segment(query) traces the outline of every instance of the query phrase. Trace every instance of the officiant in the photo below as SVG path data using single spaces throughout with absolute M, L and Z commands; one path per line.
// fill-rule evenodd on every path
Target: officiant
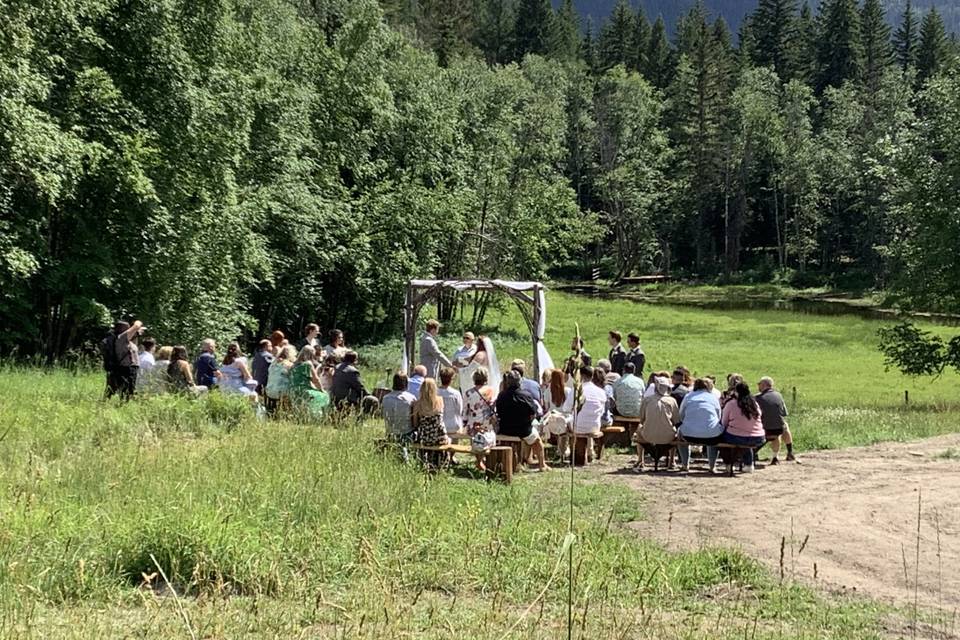
M 461 392 L 465 392 L 473 386 L 472 377 L 472 370 L 467 372 L 467 368 L 470 364 L 477 351 L 475 335 L 471 331 L 467 331 L 462 335 L 463 342 L 462 346 L 454 353 L 453 364 L 458 371 L 459 385 Z

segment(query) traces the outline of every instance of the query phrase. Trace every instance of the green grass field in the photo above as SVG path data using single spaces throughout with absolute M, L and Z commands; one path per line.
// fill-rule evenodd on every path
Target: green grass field
M 0 374 L 0 638 L 125 638 L 129 637 L 266 638 L 566 638 L 568 576 L 562 553 L 568 524 L 568 472 L 523 475 L 509 488 L 446 472 L 432 477 L 374 453 L 379 424 L 346 427 L 255 421 L 247 408 L 215 395 L 200 402 L 161 396 L 124 405 L 99 400 L 102 381 L 97 373 L 7 367 Z M 577 320 L 595 356 L 602 351 L 602 335 L 610 326 L 639 330 L 652 363 L 658 367 L 682 363 L 701 373 L 737 370 L 754 379 L 765 372 L 800 390 L 800 407 L 794 423 L 801 447 L 836 447 L 876 440 L 912 438 L 956 429 L 960 402 L 956 375 L 928 385 L 885 372 L 874 348 L 876 322 L 775 313 L 731 314 L 591 300 L 552 294 L 548 343 L 558 360 Z M 772 576 L 751 559 L 723 548 L 671 554 L 629 532 L 622 524 L 643 517 L 643 500 L 619 487 L 577 475 L 574 486 L 573 638 L 884 638 L 890 621 L 906 615 L 865 601 L 823 595 Z M 501 358 L 526 355 L 519 314 L 509 309 L 489 321 L 500 324 Z M 369 381 L 394 355 L 395 343 L 361 351 L 370 364 Z M 903 409 L 902 389 L 909 387 L 913 404 Z M 163 587 L 160 567 L 180 597 Z

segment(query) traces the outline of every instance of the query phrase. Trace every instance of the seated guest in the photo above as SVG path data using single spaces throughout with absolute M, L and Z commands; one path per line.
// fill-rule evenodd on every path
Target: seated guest
M 447 434 L 458 434 L 462 431 L 463 423 L 463 394 L 456 390 L 451 388 L 452 381 L 456 375 L 456 370 L 449 367 L 443 367 L 440 371 L 440 387 L 438 394 L 444 403 L 443 420 L 444 428 Z
M 723 436 L 723 442 L 748 448 L 743 452 L 744 472 L 752 472 L 754 468 L 754 449 L 765 444 L 765 434 L 761 418 L 761 411 L 747 384 L 743 382 L 738 382 L 735 387 L 729 399 L 723 407 L 721 415 L 721 421 L 725 429 Z M 732 472 L 732 460 L 727 462 L 727 469 L 728 473 Z
M 527 394 L 521 391 L 521 376 L 515 371 L 511 370 L 505 373 L 503 379 L 504 390 L 499 394 L 496 400 L 496 410 L 499 422 L 500 435 L 510 436 L 519 438 L 531 448 L 531 453 L 537 457 L 539 470 L 547 470 L 543 444 L 534 422 L 537 412 L 536 402 Z
M 167 370 L 169 366 L 173 350 L 172 346 L 163 346 L 158 349 L 155 358 L 155 364 L 145 383 L 147 391 L 154 393 L 162 393 L 166 391 L 168 386 L 168 377 Z
M 758 382 L 758 389 L 760 393 L 755 397 L 761 411 L 761 416 L 766 438 L 777 438 L 771 442 L 772 454 L 771 465 L 779 464 L 778 457 L 781 438 L 787 449 L 786 461 L 795 461 L 792 438 L 789 426 L 785 420 L 788 414 L 783 397 L 774 387 L 774 382 L 772 378 L 765 376 Z
M 321 384 L 321 389 L 329 394 L 333 385 L 333 381 L 336 370 L 339 363 L 338 359 L 334 356 L 326 356 L 318 367 L 319 373 L 318 373 Z M 323 351 L 317 351 L 318 355 L 322 355 Z
M 628 347 L 627 360 L 635 365 L 635 374 L 642 379 L 646 359 L 645 354 L 640 345 L 640 341 L 639 336 L 635 333 L 630 333 L 627 338 Z
M 716 388 L 716 377 L 712 375 L 709 375 L 704 378 L 708 386 L 710 392 L 718 401 L 722 401 L 723 395 L 721 391 Z
M 147 381 L 151 378 L 151 374 L 156 362 L 154 354 L 156 346 L 156 341 L 152 338 L 146 338 L 141 341 L 142 350 L 139 352 L 138 363 L 139 367 L 138 372 L 137 385 L 138 389 L 146 388 Z
M 171 391 L 176 392 L 196 394 L 205 392 L 209 389 L 204 386 L 194 384 L 194 377 L 188 359 L 186 347 L 182 346 L 174 346 L 171 351 L 170 362 L 167 368 L 167 378 Z
M 585 436 L 593 439 L 601 437 L 604 417 L 607 412 L 607 403 L 608 399 L 605 390 L 594 382 L 594 368 L 584 365 L 579 372 L 582 382 L 581 396 L 582 400 L 582 406 L 576 414 L 573 429 L 575 436 Z M 587 462 L 592 461 L 594 453 L 592 443 L 587 442 L 586 455 Z
M 612 372 L 622 376 L 627 359 L 627 353 L 622 346 L 622 336 L 620 332 L 614 330 L 609 332 L 608 337 L 608 342 L 611 348 L 608 357 L 611 367 Z
M 271 341 L 267 339 L 262 339 L 259 343 L 252 362 L 252 377 L 257 383 L 257 393 L 263 396 L 269 375 L 269 367 L 274 359 L 273 347 Z
M 344 335 L 342 331 L 338 329 L 332 329 L 329 334 L 329 342 L 323 349 L 325 356 L 335 358 L 337 362 L 341 362 L 347 351 L 345 346 Z
M 550 384 L 545 396 L 545 416 L 544 423 L 546 437 L 553 435 L 557 437 L 557 451 L 562 460 L 570 455 L 569 444 L 569 436 L 572 430 L 574 395 L 574 390 L 565 384 L 565 375 L 563 371 L 558 369 L 552 369 Z
M 304 329 L 304 336 L 301 340 L 297 342 L 296 347 L 302 352 L 303 347 L 308 346 L 314 347 L 316 349 L 318 345 L 319 326 L 314 323 L 308 323 Z
M 735 398 L 735 392 L 737 385 L 744 382 L 743 376 L 737 373 L 729 373 L 726 379 L 727 383 L 727 388 L 723 393 L 720 400 L 721 404 L 723 408 L 729 400 Z
M 566 360 L 564 368 L 565 374 L 571 379 L 579 366 L 592 366 L 592 357 L 583 348 L 584 343 L 583 339 L 574 337 L 571 344 L 571 348 L 573 352 Z M 579 348 L 579 357 L 580 361 L 579 365 L 576 363 L 578 352 Z
M 608 376 L 613 374 L 605 374 L 604 370 L 598 367 L 594 369 L 593 380 L 594 385 L 603 389 L 607 399 L 606 404 L 606 409 L 602 417 L 601 426 L 608 426 L 612 424 L 613 406 L 613 392 L 612 385 L 608 383 Z
M 638 471 L 642 471 L 644 464 L 643 450 L 656 461 L 668 452 L 671 444 L 676 438 L 676 425 L 680 422 L 679 409 L 676 402 L 670 395 L 670 386 L 665 378 L 658 378 L 655 384 L 655 396 L 643 399 L 641 410 L 641 427 L 636 431 L 639 458 Z
M 678 366 L 674 370 L 671 377 L 672 387 L 671 395 L 679 406 L 689 391 L 693 382 L 692 377 L 688 369 L 682 366 Z
M 196 385 L 208 388 L 214 386 L 221 374 L 220 373 L 215 354 L 216 348 L 216 342 L 212 339 L 203 339 L 201 346 L 201 352 L 195 363 Z
M 427 376 L 427 368 L 423 365 L 418 365 L 414 367 L 413 374 L 409 379 L 408 386 L 408 391 L 415 396 L 419 397 L 420 390 L 423 383 Z
M 316 356 L 316 348 L 308 345 L 300 349 L 297 359 L 289 373 L 289 396 L 295 408 L 304 412 L 310 417 L 315 418 L 321 416 L 330 404 L 330 396 L 321 390 L 320 380 L 313 362 Z
M 634 362 L 627 362 L 624 368 L 624 376 L 613 386 L 614 398 L 614 406 L 618 415 L 629 417 L 640 417 L 640 407 L 645 387 L 644 381 L 636 373 Z
M 472 375 L 473 386 L 464 391 L 464 399 L 463 420 L 467 435 L 471 437 L 471 452 L 476 456 L 477 468 L 482 471 L 486 471 L 484 460 L 485 456 L 496 443 L 494 403 L 497 395 L 493 388 L 488 385 L 488 371 L 483 367 L 479 367 Z
M 511 369 L 517 372 L 521 377 L 521 390 L 529 395 L 537 404 L 539 408 L 537 415 L 538 418 L 542 416 L 542 397 L 540 391 L 540 386 L 535 380 L 525 377 L 525 361 L 521 359 L 514 359 L 511 364 Z
M 679 435 L 688 443 L 708 445 L 707 453 L 711 472 L 715 471 L 718 450 L 714 447 L 721 442 L 724 428 L 721 423 L 721 409 L 719 401 L 710 390 L 709 380 L 701 377 L 694 381 L 692 391 L 685 396 L 679 408 L 680 425 L 678 431 Z M 683 471 L 689 470 L 689 446 L 683 445 L 678 448 Z
M 553 376 L 552 374 L 554 370 L 546 367 L 541 373 L 540 390 L 541 405 L 544 407 L 544 411 L 546 411 L 547 398 L 550 390 L 550 386 Z
M 274 355 L 279 355 L 280 352 L 288 343 L 283 332 L 279 330 L 275 330 L 271 333 L 270 338 L 271 348 Z
M 450 441 L 443 426 L 442 417 L 444 409 L 443 399 L 439 397 L 436 380 L 427 377 L 422 384 L 419 397 L 413 407 L 413 414 L 414 426 L 421 444 L 430 447 L 437 447 L 447 445 Z
M 228 347 L 220 368 L 221 376 L 219 382 L 219 386 L 222 392 L 229 394 L 235 394 L 255 398 L 256 381 L 252 379 L 250 372 L 247 366 L 247 360 L 243 355 L 237 343 L 231 343 Z
M 657 371 L 651 373 L 648 379 L 646 388 L 644 392 L 644 398 L 655 397 L 656 395 L 656 385 L 659 380 L 663 380 L 668 385 L 670 385 L 671 375 L 668 371 Z
M 269 413 L 274 413 L 288 397 L 290 382 L 289 378 L 290 370 L 296 360 L 297 354 L 295 347 L 288 345 L 281 348 L 276 356 L 269 366 L 268 371 L 268 379 L 265 386 L 266 408 Z
M 369 401 L 365 400 L 370 395 L 363 385 L 360 372 L 356 367 L 358 356 L 355 351 L 348 350 L 344 354 L 342 362 L 336 367 L 330 392 L 333 403 L 337 409 L 352 408 L 357 408 L 363 403 L 365 408 L 369 406 Z
M 382 410 L 385 422 L 387 440 L 401 445 L 401 451 L 404 462 L 408 461 L 408 454 L 407 445 L 415 440 L 413 421 L 413 407 L 417 400 L 415 396 L 407 391 L 408 381 L 407 375 L 402 372 L 397 372 L 393 375 L 392 384 L 392 391 L 383 397 L 382 404 Z

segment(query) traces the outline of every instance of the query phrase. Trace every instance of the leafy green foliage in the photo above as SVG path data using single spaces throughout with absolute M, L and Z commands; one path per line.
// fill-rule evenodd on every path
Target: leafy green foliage
M 905 376 L 940 375 L 945 367 L 945 355 L 944 342 L 940 337 L 920 329 L 908 322 L 889 327 L 879 328 L 878 333 L 880 340 L 879 347 L 885 358 L 885 364 L 889 367 L 897 367 Z

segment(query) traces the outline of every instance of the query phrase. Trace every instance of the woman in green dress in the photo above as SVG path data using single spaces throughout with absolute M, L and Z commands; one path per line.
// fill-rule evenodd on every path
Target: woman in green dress
M 314 346 L 306 345 L 300 351 L 296 361 L 289 373 L 289 395 L 294 406 L 302 408 L 312 417 L 318 417 L 322 415 L 331 402 L 327 393 L 321 391 L 321 383 L 313 363 L 316 353 Z

